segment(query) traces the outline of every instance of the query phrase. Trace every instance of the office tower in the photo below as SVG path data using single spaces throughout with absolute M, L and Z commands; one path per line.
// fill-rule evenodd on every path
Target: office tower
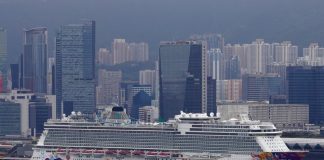
M 96 59 L 96 63 L 99 65 L 113 65 L 113 54 L 106 48 L 99 48 L 99 51 L 97 52 Z
M 283 78 L 276 74 L 245 74 L 247 75 L 243 75 L 242 82 L 242 87 L 243 95 L 242 93 L 243 100 L 250 101 L 269 101 L 270 96 L 283 94 Z
M 306 104 L 270 104 L 262 102 L 246 102 L 242 103 L 217 103 L 217 109 L 221 116 L 220 116 L 222 120 L 227 120 L 233 118 L 238 118 L 239 114 L 248 114 L 252 120 L 259 120 L 263 122 L 272 122 L 278 128 L 282 130 L 289 129 L 303 129 L 305 124 L 309 124 L 309 118 L 310 118 L 308 114 L 309 110 L 309 106 Z
M 127 61 L 131 61 L 140 62 L 148 61 L 149 59 L 149 51 L 148 44 L 143 42 L 139 43 L 130 43 L 128 44 L 128 48 Z
M 134 119 L 136 120 L 140 117 L 138 117 L 139 109 L 140 108 L 144 106 L 149 106 L 151 105 L 152 97 L 152 87 L 149 85 L 135 85 L 133 86 L 132 86 L 130 94 L 128 99 L 129 99 L 130 104 L 129 102 L 128 108 L 127 110 L 129 115 Z
M 110 71 L 103 69 L 99 69 L 98 72 L 98 87 L 96 88 L 100 89 L 98 94 L 97 101 L 98 103 L 96 104 L 102 104 L 100 105 L 106 104 L 110 104 L 114 103 L 118 104 L 119 102 L 119 98 L 120 84 L 122 80 L 122 72 L 120 71 Z
M 160 92 L 160 118 L 163 120 L 167 120 L 170 118 L 172 118 L 182 110 L 186 112 L 199 113 L 199 112 L 206 113 L 207 111 L 207 70 L 206 51 L 207 53 L 206 43 L 202 41 L 201 42 L 195 41 L 180 41 L 176 42 L 166 42 L 160 44 L 159 57 L 159 64 Z
M 14 89 L 18 89 L 19 87 L 19 65 L 17 64 L 10 64 L 10 68 L 11 82 L 11 90 Z
M 29 102 L 29 127 L 31 131 L 31 135 L 34 136 L 41 136 L 39 135 L 43 132 L 44 126 L 44 124 L 47 120 L 52 118 L 52 104 L 46 102 L 46 99 L 42 98 L 33 97 Z
M 48 59 L 47 77 L 47 94 L 50 95 L 56 94 L 55 93 L 55 59 L 54 57 L 51 57 L 49 58 Z
M 299 64 L 314 66 L 320 66 L 324 65 L 324 48 L 319 47 L 318 43 L 311 43 L 308 48 L 304 48 L 303 51 L 303 57 L 299 58 Z
M 275 62 L 282 65 L 292 65 L 296 64 L 297 59 L 298 55 L 298 46 L 294 45 L 292 45 L 290 41 L 285 41 L 281 43 L 280 44 L 275 46 L 274 59 Z
M 89 115 L 94 112 L 96 107 L 95 75 L 95 21 L 86 21 L 81 24 L 73 24 L 61 26 L 60 30 L 57 34 L 56 41 L 56 86 L 55 84 L 57 103 L 57 118 L 62 117 L 62 111 L 65 110 L 65 114 L 69 115 L 72 110 L 81 112 Z
M 220 80 L 216 81 L 216 100 L 217 102 L 224 101 L 238 101 L 242 100 L 242 80 L 240 79 L 233 79 L 229 80 Z
M 21 117 L 21 105 L 17 103 L 4 101 L 0 101 L 0 136 L 9 135 L 21 135 L 22 130 Z
M 288 103 L 309 104 L 309 113 L 310 123 L 321 124 L 324 122 L 324 84 L 324 66 L 287 66 L 287 74 L 288 96 Z
M 156 70 L 140 70 L 139 73 L 139 84 L 142 85 L 150 85 L 152 88 L 152 95 L 155 99 L 156 95 L 155 97 L 156 89 L 156 78 L 157 80 L 156 74 L 157 76 Z
M 23 88 L 28 89 L 35 93 L 47 93 L 47 60 L 48 62 L 47 55 L 47 46 L 48 48 L 47 39 L 47 28 L 34 28 L 29 30 L 25 30 L 24 42 L 23 65 Z
M 7 76 L 8 64 L 7 60 L 8 56 L 7 51 L 7 32 L 4 28 L 0 28 L 0 92 L 5 92 L 7 88 Z
M 113 60 L 113 64 L 118 64 L 122 63 L 127 62 L 128 46 L 128 45 L 125 40 L 126 39 L 114 39 L 113 43 L 112 44 Z
M 208 85 L 207 90 L 207 113 L 212 113 L 210 112 L 216 113 L 216 79 L 215 79 L 212 77 L 207 77 L 207 87 Z

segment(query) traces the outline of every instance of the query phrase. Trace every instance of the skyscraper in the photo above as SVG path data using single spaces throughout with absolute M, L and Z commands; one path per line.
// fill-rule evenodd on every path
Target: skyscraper
M 47 28 L 34 28 L 29 30 L 25 30 L 24 44 L 23 63 L 23 87 L 30 90 L 35 93 L 47 93 L 47 37 Z
M 159 74 L 160 82 L 160 118 L 163 120 L 168 120 L 169 118 L 173 118 L 175 114 L 177 114 L 182 110 L 186 112 L 191 112 L 196 113 L 198 112 L 207 113 L 207 81 L 206 42 L 190 41 L 180 41 L 176 42 L 169 42 L 161 43 L 159 53 L 159 62 L 160 68 Z
M 98 104 L 105 105 L 103 104 L 119 103 L 119 96 L 120 84 L 122 80 L 122 72 L 120 71 L 110 71 L 103 69 L 99 69 L 98 72 L 98 87 L 97 87 L 99 90 L 97 100 Z
M 320 124 L 324 124 L 324 70 L 324 66 L 287 66 L 287 73 L 288 96 L 288 103 L 303 104 L 309 104 L 309 115 L 310 123 Z
M 67 112 L 73 111 L 80 111 L 86 114 L 90 114 L 94 112 L 96 107 L 95 104 L 96 100 L 95 83 L 95 21 L 86 21 L 81 24 L 73 24 L 61 26 L 60 30 L 57 34 L 56 41 L 56 83 L 55 87 L 56 89 L 57 117 L 60 118 L 63 110 Z
M 0 28 L 0 92 L 5 92 L 7 87 L 7 72 L 8 68 L 7 57 L 8 57 L 7 52 L 7 33 L 5 29 L 4 28 Z

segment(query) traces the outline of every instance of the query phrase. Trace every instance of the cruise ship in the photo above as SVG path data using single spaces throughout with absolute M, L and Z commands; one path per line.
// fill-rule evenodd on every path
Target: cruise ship
M 298 152 L 290 151 L 280 137 L 281 133 L 272 123 L 268 123 L 250 120 L 247 115 L 241 114 L 239 119 L 230 119 L 226 121 L 220 120 L 219 114 L 214 115 L 187 113 L 182 112 L 173 119 L 162 123 L 150 123 L 132 122 L 127 115 L 122 107 L 113 107 L 109 117 L 103 120 L 88 121 L 83 118 L 82 114 L 73 112 L 69 117 L 63 116 L 62 120 L 48 120 L 44 125 L 44 130 L 37 144 L 34 148 L 32 160 L 113 160 L 117 159 L 134 160 L 138 159 L 155 160 L 211 160 L 215 159 L 260 160 L 264 159 L 283 160 L 301 160 L 305 156 L 306 152 Z

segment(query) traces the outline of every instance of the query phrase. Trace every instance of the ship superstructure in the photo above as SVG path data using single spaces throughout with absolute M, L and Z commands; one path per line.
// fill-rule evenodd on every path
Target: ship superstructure
M 65 117 L 61 120 L 50 120 L 45 123 L 45 128 L 43 133 L 34 149 L 34 154 L 32 159 L 44 159 L 48 158 L 57 159 L 72 159 L 76 160 L 95 159 L 178 159 L 219 159 L 223 157 L 237 157 L 251 159 L 250 157 L 259 158 L 260 153 L 275 153 L 279 156 L 283 153 L 287 153 L 295 155 L 298 153 L 290 152 L 280 136 L 282 132 L 276 129 L 276 127 L 271 123 L 249 120 L 247 115 L 240 115 L 240 119 L 232 119 L 225 121 L 221 121 L 217 113 L 216 117 L 212 112 L 210 116 L 203 114 L 182 113 L 174 117 L 176 119 L 163 123 L 132 123 L 128 118 L 122 107 L 114 107 L 108 119 L 103 122 L 96 121 L 90 122 L 83 119 L 81 113 L 72 113 L 70 117 Z

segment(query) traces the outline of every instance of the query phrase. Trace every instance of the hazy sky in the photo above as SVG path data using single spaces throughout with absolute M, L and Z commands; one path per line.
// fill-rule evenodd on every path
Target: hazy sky
M 11 61 L 14 62 L 18 54 L 22 52 L 23 28 L 29 28 L 41 26 L 48 27 L 49 34 L 50 52 L 53 50 L 53 41 L 56 30 L 63 24 L 78 23 L 80 19 L 86 18 L 96 20 L 97 24 L 97 48 L 102 47 L 109 47 L 113 38 L 125 38 L 129 41 L 147 41 L 150 45 L 150 50 L 153 54 L 157 54 L 159 42 L 163 40 L 169 40 L 184 39 L 195 33 L 223 33 L 227 42 L 236 43 L 250 42 L 257 38 L 264 38 L 267 42 L 289 40 L 298 45 L 305 46 L 312 42 L 319 42 L 324 45 L 324 23 L 323 19 L 324 15 L 324 0 L 0 0 L 0 26 L 4 27 L 8 30 L 9 42 L 9 52 Z

